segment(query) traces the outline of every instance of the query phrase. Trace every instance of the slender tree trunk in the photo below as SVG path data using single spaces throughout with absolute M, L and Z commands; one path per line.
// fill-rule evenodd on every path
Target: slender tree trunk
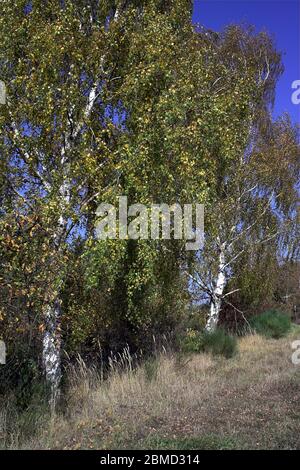
M 61 314 L 61 304 L 58 294 L 54 301 L 45 306 L 44 312 L 45 326 L 43 341 L 43 363 L 46 380 L 50 388 L 50 399 L 49 401 L 52 413 L 54 412 L 59 396 L 59 391 L 61 376 L 61 338 L 60 334 Z
M 225 248 L 224 244 L 220 244 L 219 253 L 219 258 L 218 273 L 215 282 L 215 286 L 212 294 L 210 306 L 210 310 L 205 329 L 209 332 L 211 332 L 215 330 L 217 326 L 221 309 L 222 297 L 226 282 L 225 269 Z
M 63 180 L 59 190 L 60 196 L 60 214 L 57 229 L 54 238 L 54 244 L 56 251 L 52 261 L 55 273 L 54 278 L 54 282 L 57 286 L 51 291 L 50 289 L 49 300 L 45 301 L 44 316 L 45 327 L 43 341 L 43 362 L 45 377 L 50 389 L 50 398 L 49 402 L 52 414 L 54 412 L 60 395 L 61 367 L 61 320 L 62 314 L 60 292 L 63 281 L 63 275 L 60 269 L 60 260 L 65 240 L 68 219 L 65 214 L 70 202 L 69 166 L 66 162 L 65 153 L 65 149 L 63 149 L 61 163 L 63 171 Z
M 56 248 L 59 260 L 65 241 L 68 223 L 68 209 L 70 205 L 71 190 L 70 169 L 70 152 L 78 135 L 79 135 L 84 125 L 85 120 L 89 118 L 97 97 L 97 90 L 101 79 L 97 79 L 93 85 L 90 91 L 86 106 L 82 114 L 82 119 L 76 123 L 73 119 L 71 106 L 68 114 L 68 118 L 71 123 L 71 128 L 64 134 L 63 143 L 61 149 L 61 157 L 60 164 L 62 175 L 62 181 L 59 189 L 60 205 L 58 224 L 54 239 L 54 244 Z M 46 302 L 44 316 L 45 324 L 45 328 L 43 340 L 43 362 L 46 379 L 50 387 L 51 392 L 50 405 L 54 412 L 58 398 L 61 376 L 61 318 L 62 314 L 61 309 L 61 304 L 59 291 L 63 282 L 62 274 L 58 272 L 58 276 L 56 280 L 59 286 L 58 291 L 54 289 L 53 292 L 57 292 L 52 302 Z M 119 16 L 119 11 L 117 8 L 114 15 L 113 21 L 117 20 Z M 102 58 L 102 70 L 105 57 Z M 59 269 L 59 262 L 55 269 Z M 57 263 L 54 258 L 53 263 Z
M 43 339 L 43 350 L 42 354 L 45 377 L 50 389 L 50 398 L 49 403 L 51 408 L 51 412 L 54 412 L 59 396 L 59 391 L 61 376 L 61 320 L 62 314 L 60 292 L 62 284 L 62 274 L 60 270 L 61 240 L 67 223 L 62 215 L 59 219 L 59 225 L 54 238 L 54 242 L 57 250 L 52 260 L 54 272 L 54 276 L 49 282 L 48 294 L 45 299 L 44 313 L 44 323 L 45 327 Z
M 219 320 L 219 316 L 221 308 L 221 303 L 220 299 L 216 298 L 212 298 L 210 306 L 210 310 L 205 329 L 207 330 L 205 331 L 211 332 L 215 330 L 217 326 Z

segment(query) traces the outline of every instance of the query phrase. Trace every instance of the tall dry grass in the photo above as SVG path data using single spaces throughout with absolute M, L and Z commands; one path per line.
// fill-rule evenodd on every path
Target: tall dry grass
M 128 349 L 118 357 L 112 357 L 110 361 L 110 372 L 106 379 L 102 370 L 88 368 L 79 357 L 77 366 L 69 370 L 69 383 L 65 400 L 65 409 L 46 423 L 40 424 L 38 433 L 31 437 L 27 435 L 25 440 L 15 439 L 6 440 L 6 447 L 13 448 L 108 449 L 113 448 L 146 448 L 157 447 L 173 440 L 203 438 L 217 435 L 219 448 L 229 439 L 233 448 L 300 448 L 300 368 L 291 363 L 291 340 L 300 335 L 299 331 L 279 340 L 267 340 L 255 335 L 250 335 L 239 340 L 239 354 L 230 360 L 203 354 L 187 356 L 180 356 L 162 351 L 153 358 L 137 366 Z M 4 409 L 0 412 L 0 433 L 5 433 L 6 414 Z

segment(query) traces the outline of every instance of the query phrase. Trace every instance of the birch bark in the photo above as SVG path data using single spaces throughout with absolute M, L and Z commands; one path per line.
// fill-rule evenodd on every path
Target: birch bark
M 215 330 L 217 326 L 219 319 L 223 292 L 226 284 L 225 265 L 225 245 L 222 243 L 220 243 L 219 248 L 219 253 L 218 272 L 214 283 L 214 287 L 211 293 L 211 297 L 210 310 L 205 329 L 209 332 L 211 332 Z

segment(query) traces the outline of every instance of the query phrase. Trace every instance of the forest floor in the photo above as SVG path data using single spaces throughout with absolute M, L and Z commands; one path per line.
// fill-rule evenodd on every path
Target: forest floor
M 256 334 L 239 339 L 239 353 L 231 359 L 203 354 L 181 357 L 176 355 L 162 354 L 132 371 L 128 365 L 127 371 L 115 369 L 107 380 L 102 381 L 83 367 L 74 378 L 67 398 L 68 410 L 49 421 L 42 415 L 34 425 L 38 432 L 25 438 L 20 435 L 6 440 L 6 448 L 92 449 L 300 449 L 300 365 L 293 365 L 291 358 L 293 351 L 291 344 L 294 340 L 300 340 L 300 326 L 294 326 L 292 331 L 287 337 L 277 340 L 264 339 Z

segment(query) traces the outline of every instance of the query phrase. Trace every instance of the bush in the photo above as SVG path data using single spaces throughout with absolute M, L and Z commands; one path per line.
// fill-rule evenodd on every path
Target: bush
M 202 347 L 203 351 L 210 352 L 215 355 L 222 355 L 227 358 L 233 357 L 237 350 L 237 340 L 235 336 L 230 335 L 223 329 L 219 328 L 212 332 L 204 332 L 202 335 Z
M 188 331 L 188 332 L 182 343 L 182 349 L 184 352 L 191 353 L 208 352 L 214 355 L 222 355 L 227 358 L 231 357 L 236 353 L 237 349 L 237 341 L 235 337 L 226 333 L 224 329 L 217 329 L 213 332 L 205 332 L 200 333 L 193 330 Z
M 181 326 L 185 329 L 199 331 L 203 330 L 205 326 L 208 313 L 208 307 L 204 305 L 202 306 L 190 306 L 184 318 Z
M 145 379 L 149 382 L 156 380 L 158 372 L 159 364 L 159 362 L 157 358 L 150 358 L 145 361 L 144 365 Z
M 156 436 L 149 436 L 142 444 L 142 449 L 177 450 L 228 450 L 237 448 L 240 444 L 231 438 L 221 436 L 212 434 L 208 434 L 203 436 L 197 437 L 192 436 L 180 438 L 171 438 Z
M 260 315 L 253 317 L 250 321 L 250 325 L 254 328 L 257 333 L 267 337 L 268 338 L 273 338 L 277 339 L 282 337 L 286 335 L 289 331 L 291 327 L 291 321 L 289 317 L 285 314 L 276 310 L 272 309 L 267 311 Z
M 185 336 L 183 338 L 179 338 L 180 344 L 180 349 L 185 353 L 197 353 L 201 352 L 201 333 L 193 329 L 188 329 Z

